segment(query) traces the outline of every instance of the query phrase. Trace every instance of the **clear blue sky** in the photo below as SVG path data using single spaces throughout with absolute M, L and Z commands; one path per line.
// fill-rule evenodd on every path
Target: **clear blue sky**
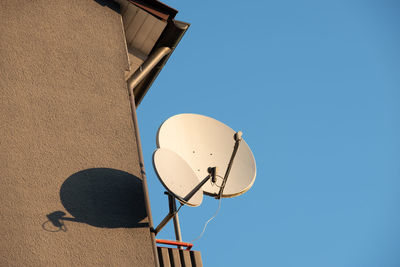
M 257 163 L 257 177 L 253 188 L 242 196 L 223 200 L 220 213 L 209 225 L 203 238 L 196 242 L 194 249 L 201 251 L 205 266 L 338 267 L 400 267 L 400 2 L 395 0 L 365 1 L 205 1 L 171 0 L 165 2 L 180 11 L 176 19 L 191 22 L 191 26 L 139 108 L 138 114 L 145 159 L 154 223 L 158 224 L 168 211 L 167 197 L 152 168 L 151 157 L 156 146 L 155 137 L 159 125 L 170 116 L 181 113 L 197 113 L 213 117 L 225 123 L 235 130 L 242 130 L 246 141 L 252 149 Z M 219 204 L 216 200 L 206 197 L 202 205 L 196 208 L 183 207 L 180 212 L 183 241 L 190 241 L 200 233 L 206 220 L 213 215 Z M 171 222 L 157 237 L 168 239 L 174 239 Z

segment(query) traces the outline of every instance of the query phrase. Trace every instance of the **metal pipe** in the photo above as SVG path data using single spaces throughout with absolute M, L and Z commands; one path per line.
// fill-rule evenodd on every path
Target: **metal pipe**
M 143 64 L 128 78 L 127 83 L 129 92 L 133 94 L 133 90 L 143 79 L 157 64 L 162 58 L 171 52 L 171 49 L 168 47 L 159 47 L 155 52 L 151 54 Z
M 242 139 L 242 133 L 243 132 L 239 131 L 234 135 L 235 143 L 234 148 L 228 165 L 223 181 L 219 192 L 216 198 L 219 199 L 222 197 L 223 191 L 225 186 L 232 166 L 241 141 Z
M 160 223 L 156 228 L 156 229 L 152 231 L 156 236 L 162 229 L 175 215 L 175 213 L 169 212 L 166 216 Z
M 199 184 L 184 197 L 184 201 L 188 202 L 201 188 L 201 187 L 213 176 L 209 175 L 203 179 Z
M 180 242 L 168 240 L 157 239 L 156 242 L 160 244 L 174 245 L 179 246 L 184 246 L 188 248 L 185 250 L 190 250 L 193 246 L 193 244 L 191 243 Z
M 181 242 L 182 240 L 181 231 L 179 221 L 178 213 L 176 212 L 177 210 L 176 205 L 176 201 L 174 196 L 169 195 L 170 200 L 172 204 L 172 209 L 175 214 L 174 218 L 173 216 L 173 221 L 175 233 L 176 240 Z M 180 246 L 179 248 L 181 248 Z
M 150 203 L 146 175 L 144 165 L 143 154 L 140 137 L 136 111 L 135 97 L 133 91 L 133 90 L 154 67 L 161 59 L 171 51 L 171 49 L 167 47 L 162 47 L 155 51 L 142 65 L 128 80 L 127 83 L 129 95 L 129 102 L 130 100 L 132 118 L 134 129 L 138 153 L 139 159 L 140 170 L 145 201 L 145 205 L 148 218 L 149 224 L 150 229 L 153 229 L 153 221 L 150 207 Z M 153 253 L 156 267 L 159 267 L 158 254 L 155 239 L 155 234 L 150 230 L 150 234 L 153 246 Z
M 169 208 L 169 212 L 165 217 L 159 224 L 152 232 L 156 235 L 160 232 L 165 225 L 173 218 L 175 233 L 177 241 L 181 241 L 181 234 L 179 222 L 179 218 L 177 218 L 179 209 L 176 209 L 176 206 L 175 197 L 168 192 L 164 193 L 168 195 Z
M 129 90 L 129 98 L 131 106 L 131 110 L 133 123 L 135 130 L 135 136 L 136 140 L 139 159 L 140 170 L 142 181 L 142 185 L 143 189 L 145 206 L 147 215 L 148 216 L 149 224 L 150 229 L 153 229 L 153 221 L 150 207 L 149 192 L 148 194 L 147 180 L 144 165 L 143 155 L 138 125 L 137 118 L 135 100 L 132 90 Z M 152 245 L 155 264 L 156 267 L 159 267 L 158 254 L 155 239 L 155 234 L 150 231 L 150 236 L 152 241 Z

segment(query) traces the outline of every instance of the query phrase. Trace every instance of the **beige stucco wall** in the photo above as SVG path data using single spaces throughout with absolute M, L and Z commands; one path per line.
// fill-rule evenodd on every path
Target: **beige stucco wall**
M 0 221 L 0 266 L 154 266 L 152 247 L 144 204 L 139 170 L 138 155 L 124 75 L 127 63 L 120 15 L 110 8 L 91 0 L 66 0 L 62 1 L 33 0 L 29 1 L 0 1 Z M 57 222 L 66 226 L 58 227 Z

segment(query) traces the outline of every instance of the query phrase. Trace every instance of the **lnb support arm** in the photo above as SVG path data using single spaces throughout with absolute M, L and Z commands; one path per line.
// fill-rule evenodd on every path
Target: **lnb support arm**
M 230 172 L 237 152 L 241 141 L 242 141 L 242 133 L 243 132 L 239 131 L 234 134 L 234 137 L 235 143 L 234 147 L 229 163 L 219 192 L 217 196 L 216 194 L 216 199 L 220 199 L 222 197 L 224 189 L 226 185 L 227 180 Z

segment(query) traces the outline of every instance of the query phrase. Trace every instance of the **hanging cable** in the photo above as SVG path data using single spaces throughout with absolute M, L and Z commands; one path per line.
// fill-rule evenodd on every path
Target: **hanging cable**
M 204 233 L 209 222 L 215 218 L 219 212 L 221 206 L 221 202 L 222 198 L 219 199 L 219 204 L 217 210 L 213 216 L 208 220 L 207 221 L 205 224 L 201 233 L 198 237 L 188 243 L 192 243 L 196 241 L 202 237 Z
M 211 181 L 210 180 L 211 184 L 211 185 L 215 186 L 214 185 L 218 187 L 219 188 L 221 188 L 221 186 L 217 184 L 217 182 L 214 183 Z M 221 178 L 223 181 L 223 177 L 219 175 L 216 175 L 216 177 Z

